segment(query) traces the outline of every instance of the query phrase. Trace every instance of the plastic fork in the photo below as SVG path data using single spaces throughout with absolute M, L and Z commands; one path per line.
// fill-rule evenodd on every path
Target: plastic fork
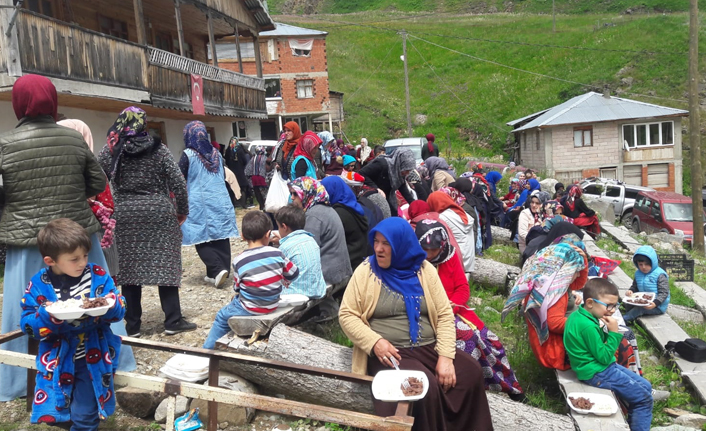
M 390 361 L 394 367 L 397 371 L 401 371 L 398 366 L 398 363 L 394 356 L 390 356 Z M 410 387 L 410 385 L 407 378 L 406 378 L 402 381 L 402 385 L 404 389 L 409 389 Z

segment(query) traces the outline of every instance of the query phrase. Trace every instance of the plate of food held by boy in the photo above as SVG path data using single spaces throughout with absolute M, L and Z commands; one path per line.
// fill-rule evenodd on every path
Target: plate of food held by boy
M 623 302 L 629 305 L 641 307 L 645 307 L 653 303 L 655 297 L 655 293 L 649 292 L 634 292 L 631 296 L 623 298 Z

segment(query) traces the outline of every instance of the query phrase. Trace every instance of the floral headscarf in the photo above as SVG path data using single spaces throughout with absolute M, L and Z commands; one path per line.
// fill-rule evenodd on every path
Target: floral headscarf
M 319 136 L 309 130 L 300 137 L 299 141 L 299 145 L 295 148 L 294 153 L 294 157 L 302 156 L 314 163 L 314 155 L 316 150 L 322 142 Z
M 447 187 L 443 187 L 438 191 L 440 191 L 448 195 L 457 205 L 462 206 L 466 201 L 466 199 L 464 195 L 456 189 L 455 188 L 446 186 Z
M 441 249 L 441 252 L 433 259 L 428 261 L 436 266 L 447 261 L 453 257 L 455 253 L 455 248 L 450 244 L 449 235 L 446 229 L 440 222 L 429 219 L 424 219 L 417 223 L 415 233 L 423 250 L 436 250 Z
M 306 211 L 315 205 L 320 204 L 329 205 L 329 196 L 324 186 L 316 179 L 309 177 L 301 177 L 288 182 L 289 189 L 296 194 L 302 201 L 304 211 Z
M 460 177 L 463 178 L 467 178 L 469 179 L 473 177 L 474 175 L 474 173 L 470 171 L 469 171 L 462 173 Z
M 570 211 L 574 211 L 576 202 L 576 200 L 581 198 L 582 194 L 582 190 L 580 186 L 573 184 L 575 185 L 570 186 L 566 194 L 567 196 L 565 202 Z
M 213 147 L 208 137 L 208 133 L 204 124 L 200 121 L 192 121 L 186 125 L 183 131 L 185 147 L 196 152 L 200 160 L 208 172 L 215 173 L 219 172 L 221 158 L 217 149 Z
M 109 130 L 106 139 L 108 148 L 111 154 L 110 172 L 107 173 L 109 178 L 118 181 L 117 170 L 118 172 L 119 162 L 124 153 L 131 155 L 137 155 L 149 148 L 153 148 L 154 142 L 146 129 L 146 112 L 136 106 L 130 106 L 122 111 L 114 123 Z M 208 146 L 212 148 L 209 141 Z
M 544 205 L 544 211 L 547 216 L 548 217 L 552 217 L 556 215 L 556 212 L 558 208 L 563 208 L 561 204 L 558 201 L 554 200 L 549 200 L 551 201 L 547 201 Z

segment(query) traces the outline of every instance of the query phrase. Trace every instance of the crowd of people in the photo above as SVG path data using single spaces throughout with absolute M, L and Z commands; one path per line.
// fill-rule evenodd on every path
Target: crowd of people
M 0 240 L 8 245 L 2 320 L 3 333 L 19 328 L 41 341 L 32 422 L 73 422 L 73 430 L 92 430 L 115 409 L 111 372 L 136 368 L 132 351 L 114 335 L 140 336 L 142 286 L 158 285 L 166 335 L 172 335 L 197 328 L 182 316 L 179 297 L 182 245 L 194 245 L 205 267 L 205 281 L 221 289 L 231 276 L 236 295 L 218 311 L 203 347 L 213 349 L 217 340 L 229 332 L 228 319 L 235 316 L 264 315 L 276 311 L 282 294 L 301 294 L 311 299 L 334 298 L 341 327 L 354 345 L 352 372 L 371 375 L 393 366 L 425 373 L 430 384 L 426 397 L 414 403 L 415 430 L 492 430 L 492 422 L 485 391 L 498 391 L 521 403 L 527 399 L 500 340 L 469 306 L 469 275 L 475 271 L 475 258 L 493 244 L 491 225 L 509 226 L 522 255 L 523 267 L 504 308 L 503 317 L 519 306 L 527 322 L 530 345 L 541 366 L 563 370 L 573 367 L 586 383 L 611 389 L 630 403 L 630 423 L 633 430 L 643 430 L 652 406 L 651 386 L 642 377 L 634 334 L 617 317 L 617 289 L 604 279 L 587 280 L 594 263 L 580 238 L 601 232 L 595 215 L 581 199 L 581 187 L 557 185 L 554 191 L 543 190 L 533 171 L 518 172 L 500 198 L 502 174 L 475 163 L 460 176 L 440 155 L 431 133 L 419 166 L 410 150 L 400 149 L 388 155 L 362 138 L 358 149 L 327 133 L 302 132 L 296 122 L 286 123 L 278 145 L 272 149 L 254 148 L 250 153 L 234 137 L 225 148 L 210 140 L 204 124 L 193 120 L 183 130 L 185 148 L 178 164 L 163 143 L 148 134 L 146 112 L 136 107 L 125 108 L 107 132 L 106 143 L 97 158 L 91 153 L 92 133 L 80 119 L 57 125 L 57 92 L 47 78 L 25 74 L 13 87 L 12 102 L 20 124 L 0 138 L 5 209 L 0 220 Z M 669 301 L 667 274 L 659 268 L 655 252 L 648 247 L 634 255 L 638 272 L 630 292 L 655 292 L 654 306 L 629 310 L 624 319 L 629 322 L 642 314 L 664 313 Z M 62 321 L 46 311 L 53 302 L 101 295 L 113 300 L 110 312 L 98 318 Z M 26 389 L 17 369 L 0 366 L 0 402 L 24 395 Z M 276 174 L 286 181 L 289 198 L 275 212 L 263 212 L 268 186 Z M 238 230 L 234 206 L 251 206 L 251 195 L 261 206 L 246 213 Z M 233 259 L 230 239 L 242 236 L 248 248 Z M 377 415 L 394 415 L 394 404 L 374 401 Z M 3 349 L 26 352 L 26 337 L 4 345 Z M 642 389 L 626 395 L 631 384 Z

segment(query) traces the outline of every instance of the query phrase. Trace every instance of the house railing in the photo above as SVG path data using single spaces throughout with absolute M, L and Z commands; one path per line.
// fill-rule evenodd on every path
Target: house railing
M 149 63 L 180 72 L 200 75 L 205 78 L 212 80 L 254 89 L 264 91 L 264 79 L 251 76 L 245 75 L 203 63 L 166 51 L 158 49 L 153 47 L 149 47 Z

